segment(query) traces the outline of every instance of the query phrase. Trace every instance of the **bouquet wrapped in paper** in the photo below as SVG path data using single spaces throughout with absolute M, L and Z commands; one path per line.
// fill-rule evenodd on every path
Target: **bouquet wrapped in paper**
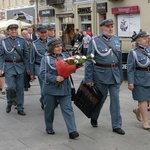
M 91 54 L 86 56 L 82 56 L 76 55 L 77 56 L 67 58 L 63 60 L 61 59 L 57 59 L 55 60 L 56 64 L 56 68 L 59 76 L 62 76 L 64 78 L 68 78 L 74 71 L 75 73 L 75 70 L 83 66 L 83 62 L 84 64 L 87 60 L 92 59 L 95 57 L 93 56 L 95 55 Z

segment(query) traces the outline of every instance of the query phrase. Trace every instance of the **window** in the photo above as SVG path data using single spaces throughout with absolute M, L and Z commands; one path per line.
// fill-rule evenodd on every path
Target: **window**
M 134 30 L 135 31 L 138 33 L 140 30 L 140 15 L 138 14 L 125 14 L 121 15 L 118 15 L 118 36 L 121 37 L 131 37 Z
M 91 21 L 91 15 L 86 16 L 88 15 L 84 16 L 81 16 L 81 22 Z

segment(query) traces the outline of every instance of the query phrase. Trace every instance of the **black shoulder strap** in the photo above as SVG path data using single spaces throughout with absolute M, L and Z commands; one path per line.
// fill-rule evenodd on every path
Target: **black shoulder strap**
M 74 84 L 71 74 L 70 76 L 70 80 L 73 87 L 74 89 Z
M 19 51 L 12 43 L 9 38 L 8 40 L 9 44 L 13 47 L 11 48 L 15 48 L 13 49 L 16 50 L 16 51 L 20 56 L 24 63 L 24 59 L 22 55 Z
M 137 49 L 139 51 L 145 55 L 149 58 L 150 58 L 150 56 L 145 50 L 141 50 L 138 46 Z
M 100 38 L 108 47 L 112 49 L 113 52 L 116 56 L 119 62 L 119 57 L 117 51 L 116 53 L 116 49 L 115 51 L 112 46 L 110 46 L 100 35 Z
M 47 50 L 45 45 L 39 41 L 40 45 L 46 50 Z

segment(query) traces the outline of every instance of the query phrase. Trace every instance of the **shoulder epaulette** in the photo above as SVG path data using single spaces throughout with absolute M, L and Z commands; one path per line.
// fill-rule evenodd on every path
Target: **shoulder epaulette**
M 95 35 L 97 36 L 93 36 L 92 39 L 98 38 L 100 35 Z
M 51 54 L 47 52 L 43 55 L 45 56 L 49 56 Z
M 1 40 L 5 40 L 9 38 L 9 36 L 5 37 Z
M 133 50 L 137 50 L 137 47 L 134 47 Z
M 115 37 L 119 37 L 117 35 L 113 35 Z
M 38 42 L 38 40 L 40 39 L 36 39 L 36 40 L 31 43 L 34 43 Z

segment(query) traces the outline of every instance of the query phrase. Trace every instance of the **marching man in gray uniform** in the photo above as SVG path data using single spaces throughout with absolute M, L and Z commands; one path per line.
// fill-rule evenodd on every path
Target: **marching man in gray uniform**
M 102 100 L 97 106 L 91 116 L 91 124 L 94 128 L 98 126 L 98 122 L 97 121 L 104 102 L 105 102 L 106 99 L 109 91 L 110 95 L 110 109 L 112 126 L 113 132 L 115 132 L 119 134 L 125 134 L 125 132 L 121 129 L 122 125 L 122 120 L 120 112 L 119 91 L 120 85 L 123 79 L 122 78 L 122 57 L 119 40 L 117 36 L 113 35 L 113 21 L 112 19 L 108 19 L 101 22 L 100 25 L 102 32 L 101 34 L 93 38 L 92 39 L 89 44 L 89 48 L 87 54 L 93 53 L 95 56 L 95 63 L 91 62 L 93 61 L 89 61 L 86 63 L 85 70 L 85 81 L 88 86 L 92 86 L 94 85 L 98 87 L 101 91 L 104 96 Z
M 44 55 L 46 51 L 47 39 L 47 27 L 45 26 L 39 26 L 37 29 L 38 34 L 39 38 L 37 40 L 33 41 L 31 45 L 30 60 L 30 68 L 31 80 L 34 80 L 36 74 L 37 77 L 38 75 L 38 78 L 41 90 L 42 90 L 43 81 L 41 80 L 39 76 L 40 68 L 41 60 Z M 40 100 L 41 104 L 41 108 L 44 109 L 44 105 L 43 100 L 44 102 L 44 97 L 41 91 L 41 96 Z
M 21 115 L 26 115 L 26 113 L 24 111 L 24 106 L 23 108 L 24 102 L 24 73 L 26 69 L 28 74 L 29 72 L 29 59 L 28 50 L 26 42 L 23 38 L 18 36 L 18 25 L 16 24 L 10 24 L 7 28 L 7 30 L 9 34 L 9 36 L 2 40 L 0 45 L 0 74 L 1 76 L 4 71 L 5 75 L 5 81 L 7 85 L 7 90 L 6 88 L 7 96 L 7 104 L 6 111 L 8 114 L 11 110 L 11 107 L 13 102 L 14 92 L 14 90 L 16 90 L 17 98 L 17 106 L 18 114 Z

